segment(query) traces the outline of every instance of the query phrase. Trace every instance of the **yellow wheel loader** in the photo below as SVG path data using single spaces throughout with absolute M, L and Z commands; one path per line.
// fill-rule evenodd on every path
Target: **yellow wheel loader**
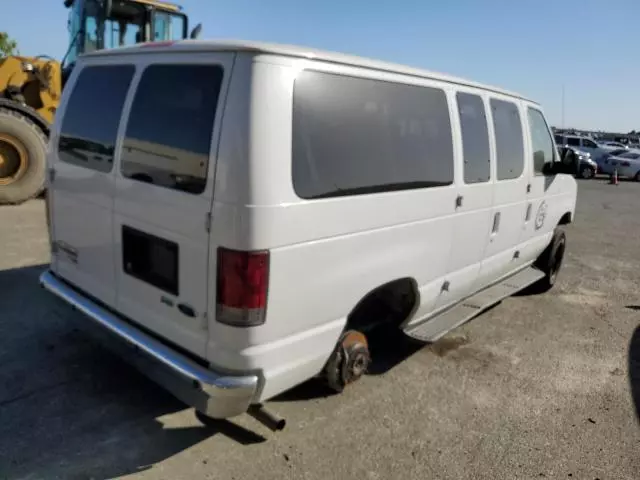
M 65 7 L 69 8 L 69 45 L 67 53 L 61 62 L 47 56 L 26 57 L 14 56 L 0 58 L 0 205 L 18 204 L 38 195 L 44 190 L 46 183 L 46 152 L 49 130 L 60 101 L 62 89 L 73 68 L 78 55 L 88 52 L 151 41 L 167 41 L 198 37 L 201 28 L 200 24 L 189 33 L 188 18 L 177 5 L 154 0 L 64 0 Z

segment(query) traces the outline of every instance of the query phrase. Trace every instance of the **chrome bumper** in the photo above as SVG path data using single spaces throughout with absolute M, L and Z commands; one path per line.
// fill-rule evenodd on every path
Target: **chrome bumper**
M 116 349 L 117 353 L 124 357 L 145 374 L 168 390 L 181 400 L 201 412 L 213 418 L 229 418 L 246 412 L 251 404 L 258 386 L 258 379 L 257 375 L 231 376 L 217 373 L 200 365 L 103 308 L 59 279 L 51 271 L 46 271 L 40 275 L 40 285 L 103 327 L 124 342 L 110 342 L 106 345 Z

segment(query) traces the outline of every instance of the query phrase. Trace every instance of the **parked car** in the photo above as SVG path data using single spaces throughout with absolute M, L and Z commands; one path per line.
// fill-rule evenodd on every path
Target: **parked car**
M 248 412 L 272 427 L 261 403 L 317 375 L 337 392 L 363 375 L 370 361 L 367 333 L 382 323 L 420 341 L 434 341 L 509 295 L 531 285 L 544 292 L 555 284 L 567 243 L 562 225 L 573 222 L 578 184 L 554 149 L 553 137 L 540 105 L 522 95 L 432 72 L 344 55 L 293 47 L 247 42 L 177 41 L 82 55 L 71 74 L 51 134 L 47 212 L 52 252 L 50 268 L 40 276 L 41 285 L 117 338 L 132 346 L 128 360 L 202 414 L 224 419 Z M 77 156 L 73 150 L 89 140 L 113 147 L 109 161 L 91 162 Z
M 598 162 L 598 169 L 600 173 L 605 174 L 611 174 L 612 171 L 609 160 L 611 156 L 612 157 L 626 153 L 630 150 L 626 148 L 622 148 L 618 149 L 612 150 L 608 152 L 601 156 Z
M 640 182 L 640 150 L 630 150 L 618 155 L 609 157 L 607 166 L 610 174 L 617 170 L 617 176 L 622 177 L 630 178 Z
M 558 146 L 566 146 L 573 147 L 590 154 L 591 159 L 597 163 L 601 157 L 605 155 L 609 151 L 617 148 L 598 143 L 592 139 L 587 137 L 576 135 L 555 134 L 555 141 Z
M 627 149 L 630 147 L 626 145 L 618 142 L 606 141 L 605 142 L 601 142 L 600 145 L 604 147 L 609 147 L 617 149 Z
M 558 153 L 561 159 L 568 165 L 574 165 L 574 172 L 577 177 L 587 179 L 593 178 L 598 172 L 598 164 L 590 158 L 590 154 L 572 147 L 565 146 L 563 147 L 558 147 Z

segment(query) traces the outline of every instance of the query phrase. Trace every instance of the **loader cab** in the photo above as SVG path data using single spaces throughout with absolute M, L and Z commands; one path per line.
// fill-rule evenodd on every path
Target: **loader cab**
M 66 0 L 64 5 L 70 8 L 68 25 L 70 47 L 64 61 L 65 72 L 67 77 L 79 55 L 99 50 L 115 48 L 151 41 L 168 41 L 188 38 L 188 17 L 178 5 L 152 0 Z

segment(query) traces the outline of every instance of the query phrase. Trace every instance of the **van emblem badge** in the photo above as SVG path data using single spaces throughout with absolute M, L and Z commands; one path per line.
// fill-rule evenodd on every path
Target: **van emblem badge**
M 535 222 L 535 229 L 537 230 L 541 228 L 544 224 L 545 219 L 547 214 L 547 205 L 546 201 L 543 201 L 540 205 L 537 212 Z

